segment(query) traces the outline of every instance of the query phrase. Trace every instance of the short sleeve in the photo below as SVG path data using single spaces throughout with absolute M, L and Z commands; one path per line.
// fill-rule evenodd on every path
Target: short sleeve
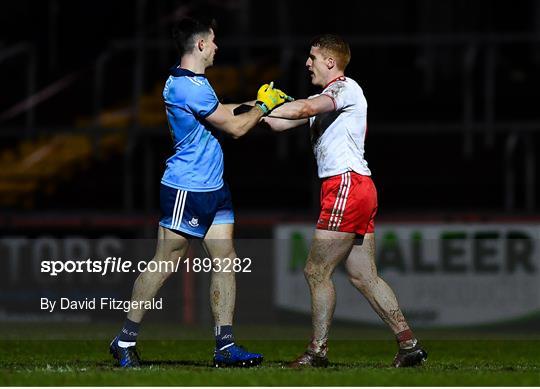
M 207 82 L 203 82 L 196 80 L 200 85 L 194 85 L 190 89 L 189 94 L 186 98 L 186 104 L 190 109 L 194 115 L 201 118 L 205 118 L 212 114 L 217 108 L 219 104 L 217 97 L 212 87 Z M 195 80 L 190 80 L 191 82 L 195 82 Z
M 322 93 L 323 94 L 329 96 L 334 102 L 335 109 L 338 110 L 342 109 L 348 105 L 346 95 L 346 85 L 345 81 L 336 81 L 327 87 Z
M 309 122 L 310 126 L 312 125 L 316 117 L 317 116 L 310 116 L 309 118 Z M 308 97 L 308 100 L 311 99 L 315 98 L 321 95 L 319 94 L 314 94 L 316 95 L 312 95 Z

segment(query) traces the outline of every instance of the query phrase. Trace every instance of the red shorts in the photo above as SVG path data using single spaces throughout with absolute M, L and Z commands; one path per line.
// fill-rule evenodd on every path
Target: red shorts
M 316 229 L 355 233 L 359 235 L 363 235 L 374 232 L 374 219 L 377 212 L 377 192 L 371 177 L 362 175 L 355 172 L 348 172 L 323 179 L 321 190 L 321 210 Z

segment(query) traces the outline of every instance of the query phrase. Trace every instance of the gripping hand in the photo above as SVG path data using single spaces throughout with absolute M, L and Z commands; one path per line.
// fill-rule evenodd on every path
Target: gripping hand
M 275 89 L 275 91 L 277 91 L 281 98 L 282 97 L 285 101 L 286 102 L 290 102 L 295 100 L 294 98 L 286 94 L 286 93 L 279 89 Z
M 260 87 L 257 94 L 257 100 L 256 104 L 263 112 L 265 116 L 276 107 L 292 99 L 279 89 L 274 89 L 272 81 L 270 84 L 265 84 Z

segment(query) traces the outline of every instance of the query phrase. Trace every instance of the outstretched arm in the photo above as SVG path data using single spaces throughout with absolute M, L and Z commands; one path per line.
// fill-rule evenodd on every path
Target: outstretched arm
M 235 109 L 243 105 L 250 106 L 254 106 L 256 102 L 256 100 L 251 100 L 253 101 L 250 101 L 238 104 L 233 103 L 227 104 L 223 104 L 224 107 L 234 114 Z
M 311 99 L 304 99 L 292 101 L 282 105 L 273 110 L 269 116 L 261 119 L 266 123 L 275 131 L 284 131 L 307 123 L 310 117 L 318 114 L 335 110 L 335 107 L 333 99 L 327 95 L 321 95 Z
M 263 116 L 268 114 L 277 106 L 284 103 L 289 97 L 278 89 L 274 89 L 274 82 L 262 85 L 257 92 L 257 100 L 254 107 L 250 108 L 249 111 L 235 115 L 233 111 L 240 106 L 233 104 L 227 107 L 219 103 L 215 111 L 205 119 L 215 127 L 231 135 L 235 138 L 241 137 L 254 127 L 260 120 Z
M 256 105 L 247 112 L 235 116 L 229 108 L 221 104 L 219 104 L 216 110 L 205 119 L 213 126 L 231 135 L 234 139 L 244 135 L 258 123 L 263 116 L 263 111 L 259 108 Z
M 257 100 L 254 106 L 247 112 L 236 115 L 229 109 L 223 105 L 218 103 L 216 110 L 205 119 L 215 127 L 237 138 L 245 134 L 257 124 L 263 116 L 272 111 L 272 109 L 286 101 L 286 96 L 280 91 L 273 88 L 273 81 L 269 84 L 265 84 L 260 87 L 257 93 Z
M 284 119 L 306 119 L 321 113 L 333 111 L 335 110 L 334 100 L 330 96 L 323 94 L 311 99 L 302 99 L 293 101 L 282 105 L 273 110 L 270 117 L 276 117 Z
M 271 115 L 262 119 L 263 122 L 269 125 L 270 128 L 274 131 L 279 132 L 283 131 L 303 125 L 307 123 L 309 119 L 298 119 L 296 120 L 279 118 L 273 117 L 271 113 Z

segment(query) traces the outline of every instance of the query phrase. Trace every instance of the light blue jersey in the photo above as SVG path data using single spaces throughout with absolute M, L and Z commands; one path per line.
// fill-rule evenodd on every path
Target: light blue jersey
M 223 186 L 223 154 L 220 144 L 210 131 L 210 125 L 204 120 L 217 109 L 219 102 L 213 89 L 204 74 L 197 74 L 185 69 L 175 67 L 170 70 L 170 75 L 165 84 L 163 94 L 169 126 L 174 146 L 174 155 L 167 159 L 166 168 L 161 183 L 176 189 L 197 192 L 205 192 L 217 190 Z

